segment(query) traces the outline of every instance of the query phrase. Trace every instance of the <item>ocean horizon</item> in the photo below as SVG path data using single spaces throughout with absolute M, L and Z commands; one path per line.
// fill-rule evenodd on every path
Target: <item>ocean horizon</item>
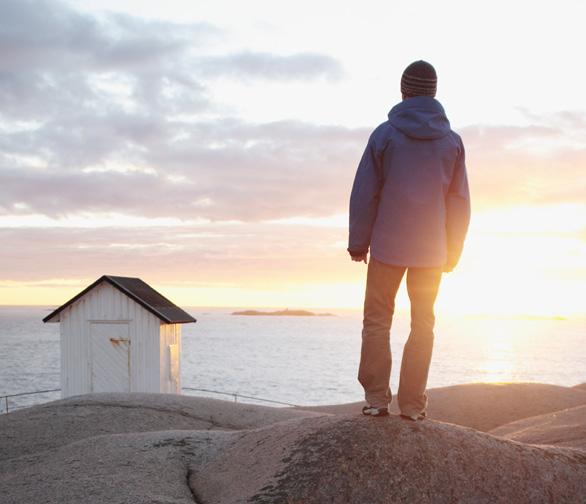
M 182 386 L 239 395 L 238 401 L 256 402 L 246 396 L 302 405 L 319 405 L 352 402 L 362 400 L 362 390 L 356 379 L 360 352 L 362 315 L 360 310 L 328 308 L 310 309 L 314 313 L 332 312 L 332 317 L 292 316 L 259 316 L 231 315 L 235 311 L 251 307 L 186 307 L 187 311 L 197 319 L 197 323 L 183 325 L 183 349 L 181 359 Z M 535 382 L 572 386 L 586 381 L 586 317 L 501 316 L 473 315 L 456 316 L 438 313 L 437 317 L 434 353 L 429 377 L 428 388 L 476 382 Z M 42 319 L 53 308 L 46 306 L 0 306 L 0 395 L 60 388 L 59 324 L 43 324 Z M 402 348 L 409 332 L 409 312 L 400 309 L 395 316 L 391 333 L 391 342 L 394 364 L 391 377 L 392 392 L 397 390 Z M 10 399 L 10 409 L 59 398 L 59 393 Z M 233 400 L 225 395 L 199 391 L 193 394 Z M 272 311 L 277 309 L 252 307 L 253 310 Z M 2 401 L 0 412 L 6 407 Z

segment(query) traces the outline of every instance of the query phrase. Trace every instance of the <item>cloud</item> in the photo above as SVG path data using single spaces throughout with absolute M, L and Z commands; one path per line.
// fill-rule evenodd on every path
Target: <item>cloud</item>
M 222 106 L 208 99 L 209 79 L 222 78 L 285 80 L 336 78 L 342 73 L 339 63 L 329 56 L 309 53 L 282 56 L 269 53 L 244 52 L 233 54 L 209 54 L 208 45 L 217 43 L 223 32 L 208 23 L 183 24 L 145 20 L 115 13 L 96 16 L 79 12 L 59 1 L 6 0 L 0 7 L 0 212 L 4 214 L 31 212 L 55 217 L 85 212 L 115 212 L 151 216 L 175 216 L 191 218 L 263 220 L 293 214 L 310 215 L 331 212 L 332 203 L 336 207 L 341 182 L 347 184 L 355 160 L 354 145 L 364 143 L 364 131 L 290 121 L 253 125 L 237 118 L 202 119 L 211 112 L 217 117 Z
M 534 124 L 527 126 L 474 126 L 462 129 L 461 133 L 466 147 L 468 172 L 471 183 L 473 201 L 477 210 L 498 206 L 582 202 L 586 189 L 586 180 L 583 175 L 586 165 L 586 149 L 581 142 L 576 142 L 575 138 L 583 138 L 586 133 L 586 114 L 574 112 L 569 123 L 567 114 L 563 113 L 545 117 L 532 116 Z
M 83 126 L 89 116 L 106 119 L 114 126 L 122 113 L 140 116 L 158 114 L 164 109 L 167 113 L 197 111 L 210 107 L 204 86 L 183 63 L 191 52 L 202 48 L 219 36 L 220 30 L 206 23 L 183 25 L 174 23 L 147 21 L 120 15 L 105 15 L 99 18 L 77 12 L 61 1 L 5 0 L 0 6 L 0 120 L 10 126 L 13 121 L 37 121 L 54 131 L 60 127 Z
M 288 120 L 259 123 L 228 115 L 221 104 L 209 98 L 216 78 L 249 83 L 256 79 L 284 82 L 340 79 L 343 71 L 339 63 L 328 55 L 308 53 L 282 55 L 250 51 L 222 54 L 222 31 L 207 23 L 186 24 L 152 21 L 116 14 L 93 15 L 82 13 L 59 1 L 4 0 L 0 5 L 0 216 L 42 215 L 55 218 L 112 214 L 150 218 L 169 217 L 189 222 L 200 219 L 214 221 L 207 226 L 119 228 L 83 229 L 1 229 L 0 278 L 35 281 L 45 278 L 90 278 L 105 272 L 139 275 L 149 270 L 156 279 L 180 280 L 194 277 L 203 282 L 260 282 L 259 277 L 285 282 L 311 274 L 334 281 L 345 254 L 346 229 L 269 224 L 265 221 L 295 217 L 323 217 L 346 213 L 352 180 L 371 128 L 353 128 Z M 476 125 L 462 129 L 475 210 L 508 205 L 582 201 L 586 190 L 586 150 L 582 141 L 586 132 L 586 114 L 565 111 L 545 117 L 525 112 L 530 126 Z
M 281 56 L 276 54 L 248 52 L 208 55 L 206 49 L 221 39 L 223 34 L 217 27 L 205 22 L 186 24 L 146 20 L 122 14 L 105 14 L 99 17 L 76 11 L 62 1 L 4 0 L 0 6 L 0 110 L 5 119 L 57 119 L 82 110 L 104 114 L 122 104 L 136 112 L 169 114 L 197 112 L 210 105 L 205 90 L 205 79 L 219 76 L 289 80 L 321 78 L 336 78 L 342 72 L 339 63 L 329 56 L 318 54 L 297 54 Z
M 303 53 L 284 56 L 279 56 L 269 53 L 260 53 L 244 52 L 238 54 L 234 54 L 221 57 L 206 58 L 199 61 L 197 66 L 205 75 L 237 78 L 242 77 L 248 78 L 257 77 L 274 80 L 303 80 L 319 78 L 325 78 L 329 80 L 337 80 L 342 77 L 343 71 L 339 62 L 330 56 L 312 53 Z
M 83 130 L 92 135 L 92 141 L 88 144 L 83 133 L 74 134 L 74 128 L 35 134 L 36 140 L 30 138 L 30 133 L 15 133 L 2 139 L 5 155 L 0 158 L 0 213 L 30 212 L 57 217 L 84 212 L 114 212 L 157 217 L 203 218 L 217 220 L 264 220 L 290 216 L 319 216 L 344 211 L 347 206 L 346 192 L 352 181 L 355 166 L 368 134 L 365 130 L 313 125 L 296 121 L 285 121 L 254 126 L 235 119 L 218 123 L 174 124 L 167 130 L 159 131 L 155 125 L 133 121 L 119 121 L 115 130 L 94 120 Z M 39 143 L 37 150 L 51 152 L 48 166 L 40 168 L 27 164 L 28 145 Z M 182 137 L 177 141 L 171 131 L 182 131 Z M 16 165 L 13 159 L 25 159 Z M 79 170 L 80 165 L 92 169 Z
M 24 0 L 4 0 L 1 7 L 2 19 L 0 26 L 1 56 L 0 69 L 14 71 L 33 67 L 37 70 L 60 71 L 131 69 L 136 70 L 161 65 L 168 57 L 175 61 L 177 57 L 191 49 L 202 45 L 220 33 L 218 29 L 208 23 L 184 24 L 145 20 L 120 14 L 108 14 L 98 18 L 76 11 L 62 1 Z
M 4 135 L 0 140 L 5 155 L 0 162 L 0 211 L 5 214 L 30 212 L 59 217 L 84 212 L 112 212 L 143 216 L 195 219 L 258 221 L 296 216 L 320 217 L 346 212 L 354 171 L 369 133 L 367 129 L 311 124 L 299 121 L 282 121 L 264 124 L 253 124 L 234 118 L 205 121 L 182 121 L 152 122 L 149 118 L 121 114 L 113 124 L 104 118 L 89 116 L 67 127 Z M 467 149 L 467 162 L 475 208 L 480 209 L 494 206 L 582 201 L 586 185 L 582 176 L 586 161 L 586 150 L 555 144 L 567 137 L 560 127 L 474 126 L 461 130 Z M 26 156 L 34 154 L 48 162 L 45 168 L 32 165 Z
M 242 224 L 234 224 L 124 229 L 108 228 L 96 230 L 76 228 L 66 229 L 0 229 L 0 241 L 6 245 L 2 247 L 0 266 L 0 280 L 35 282 L 48 278 L 59 279 L 90 279 L 105 274 L 119 274 L 144 277 L 150 281 L 234 286 L 244 282 L 253 287 L 288 283 L 297 284 L 319 274 L 321 280 L 337 281 L 340 266 L 349 262 L 345 248 L 339 243 L 345 239 L 346 230 L 260 223 Z M 292 241 L 304 245 L 297 248 L 291 246 Z

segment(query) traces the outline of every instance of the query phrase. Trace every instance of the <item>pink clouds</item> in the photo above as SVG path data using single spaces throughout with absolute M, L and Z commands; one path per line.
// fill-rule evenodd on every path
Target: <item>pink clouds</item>
M 220 53 L 216 44 L 224 35 L 220 29 L 207 23 L 189 24 L 150 21 L 113 14 L 97 18 L 73 10 L 66 3 L 11 0 L 0 5 L 0 216 L 41 215 L 56 219 L 85 215 L 120 214 L 147 218 L 172 217 L 186 222 L 184 226 L 143 228 L 119 227 L 92 229 L 42 227 L 37 229 L 0 229 L 0 280 L 35 281 L 45 278 L 92 278 L 103 273 L 121 273 L 179 282 L 196 278 L 201 282 L 293 282 L 309 273 L 335 282 L 345 256 L 346 229 L 266 224 L 267 220 L 294 217 L 318 218 L 347 213 L 350 183 L 372 127 L 345 127 L 290 119 L 261 123 L 225 114 L 223 105 L 209 98 L 214 78 L 248 82 L 326 81 L 332 85 L 345 77 L 340 63 L 328 54 L 305 53 L 283 55 L 250 51 Z M 474 208 L 481 209 L 510 205 L 583 201 L 586 193 L 586 114 L 571 110 L 544 118 L 525 111 L 528 126 L 476 125 L 460 129 L 465 143 Z M 190 222 L 200 219 L 216 223 L 194 227 Z M 536 150 L 541 142 L 549 148 Z M 381 109 L 381 122 L 388 111 Z

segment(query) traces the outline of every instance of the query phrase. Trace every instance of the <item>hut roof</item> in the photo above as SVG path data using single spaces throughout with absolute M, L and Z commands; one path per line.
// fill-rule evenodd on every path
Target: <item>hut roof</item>
M 44 318 L 42 322 L 55 322 L 60 319 L 54 319 L 59 313 L 82 297 L 91 290 L 103 282 L 106 282 L 122 292 L 165 323 L 175 324 L 176 323 L 187 323 L 196 322 L 196 319 L 180 308 L 139 278 L 125 277 L 106 275 L 103 276 Z

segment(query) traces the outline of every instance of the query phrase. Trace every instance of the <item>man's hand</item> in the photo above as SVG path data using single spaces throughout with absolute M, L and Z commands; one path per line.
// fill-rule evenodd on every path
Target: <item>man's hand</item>
M 365 253 L 357 255 L 351 255 L 351 257 L 352 261 L 359 262 L 363 262 L 366 264 L 367 264 L 367 260 L 368 252 L 365 252 Z

